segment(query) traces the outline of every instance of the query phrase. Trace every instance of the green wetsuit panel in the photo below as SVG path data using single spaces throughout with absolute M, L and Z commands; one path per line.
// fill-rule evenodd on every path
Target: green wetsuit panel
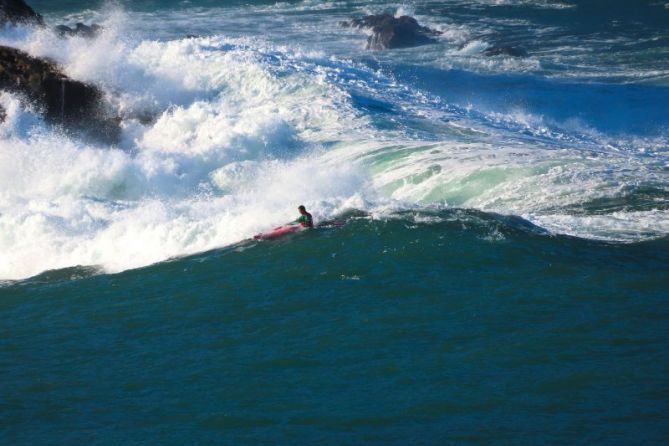
M 313 224 L 312 220 L 309 215 L 302 215 L 296 219 L 293 223 L 299 223 L 309 227 L 313 226 Z

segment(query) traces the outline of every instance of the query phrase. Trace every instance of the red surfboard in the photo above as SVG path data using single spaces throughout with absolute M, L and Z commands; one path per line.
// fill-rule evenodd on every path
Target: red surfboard
M 269 240 L 277 238 L 304 230 L 306 228 L 296 224 L 290 224 L 281 226 L 275 228 L 270 231 L 260 233 L 254 236 L 254 239 L 259 240 Z

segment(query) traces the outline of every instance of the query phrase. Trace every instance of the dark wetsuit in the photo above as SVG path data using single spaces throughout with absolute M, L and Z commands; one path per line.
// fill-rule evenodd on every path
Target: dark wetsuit
M 294 221 L 294 223 L 298 223 L 302 225 L 303 227 L 307 227 L 312 228 L 313 226 L 313 219 L 311 214 L 307 212 L 304 213 L 306 214 L 301 215 L 299 218 Z

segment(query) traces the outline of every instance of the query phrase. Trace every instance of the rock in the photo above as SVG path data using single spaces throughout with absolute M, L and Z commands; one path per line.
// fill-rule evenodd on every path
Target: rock
M 509 46 L 493 46 L 483 51 L 482 54 L 486 56 L 496 56 L 501 55 L 515 57 L 527 57 L 527 52 L 524 48 Z
M 77 23 L 74 29 L 69 27 L 65 25 L 59 25 L 54 28 L 54 31 L 61 37 L 67 37 L 78 36 L 86 38 L 94 38 L 98 36 L 102 30 L 101 26 L 96 24 L 92 24 L 89 26 L 82 23 Z
M 55 64 L 45 59 L 36 58 L 14 48 L 0 46 L 0 89 L 19 93 L 37 105 L 42 111 L 47 121 L 53 124 L 60 125 L 66 130 L 75 132 L 109 143 L 116 142 L 120 134 L 119 120 L 112 116 L 105 104 L 102 92 L 94 86 L 74 80 L 61 73 Z
M 41 16 L 38 14 L 22 0 L 0 0 L 0 26 L 3 26 L 9 23 L 14 24 L 20 23 L 43 26 L 44 22 Z
M 1 104 L 0 106 L 0 123 L 2 123 L 5 121 L 6 117 L 6 112 L 2 106 Z
M 396 18 L 389 14 L 379 14 L 377 15 L 369 15 L 362 18 L 354 19 L 348 22 L 342 22 L 341 25 L 346 26 L 372 30 L 372 35 L 368 38 L 367 49 L 386 49 L 410 47 L 437 42 L 433 37 L 441 34 L 440 32 L 420 25 L 414 18 L 407 16 L 403 16 Z

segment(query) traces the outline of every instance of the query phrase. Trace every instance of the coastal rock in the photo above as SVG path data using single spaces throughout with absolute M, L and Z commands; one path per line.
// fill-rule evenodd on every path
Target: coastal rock
M 44 22 L 40 14 L 38 14 L 22 0 L 0 0 L 0 26 L 3 26 L 9 23 L 12 24 L 22 23 L 43 26 Z
M 354 19 L 348 22 L 342 22 L 342 26 L 354 27 L 362 29 L 371 29 L 372 35 L 368 38 L 367 49 L 387 49 L 411 47 L 437 42 L 433 37 L 441 34 L 440 32 L 421 25 L 412 17 L 408 16 L 402 16 L 397 18 L 389 14 L 377 14 Z
M 34 57 L 14 48 L 0 46 L 0 89 L 18 93 L 35 103 L 41 108 L 47 121 L 53 124 L 62 125 L 65 129 L 75 131 L 102 141 L 111 143 L 117 140 L 120 133 L 119 120 L 111 115 L 105 106 L 102 92 L 94 86 L 74 80 L 60 72 L 54 63 L 44 59 Z
M 92 24 L 89 26 L 79 22 L 80 23 L 76 23 L 75 28 L 71 28 L 65 25 L 59 25 L 54 28 L 54 31 L 61 37 L 69 37 L 78 36 L 86 38 L 94 38 L 98 36 L 102 30 L 101 26 L 96 24 Z
M 493 46 L 483 51 L 482 54 L 486 56 L 497 56 L 499 55 L 515 57 L 527 57 L 527 51 L 521 47 L 505 46 Z

